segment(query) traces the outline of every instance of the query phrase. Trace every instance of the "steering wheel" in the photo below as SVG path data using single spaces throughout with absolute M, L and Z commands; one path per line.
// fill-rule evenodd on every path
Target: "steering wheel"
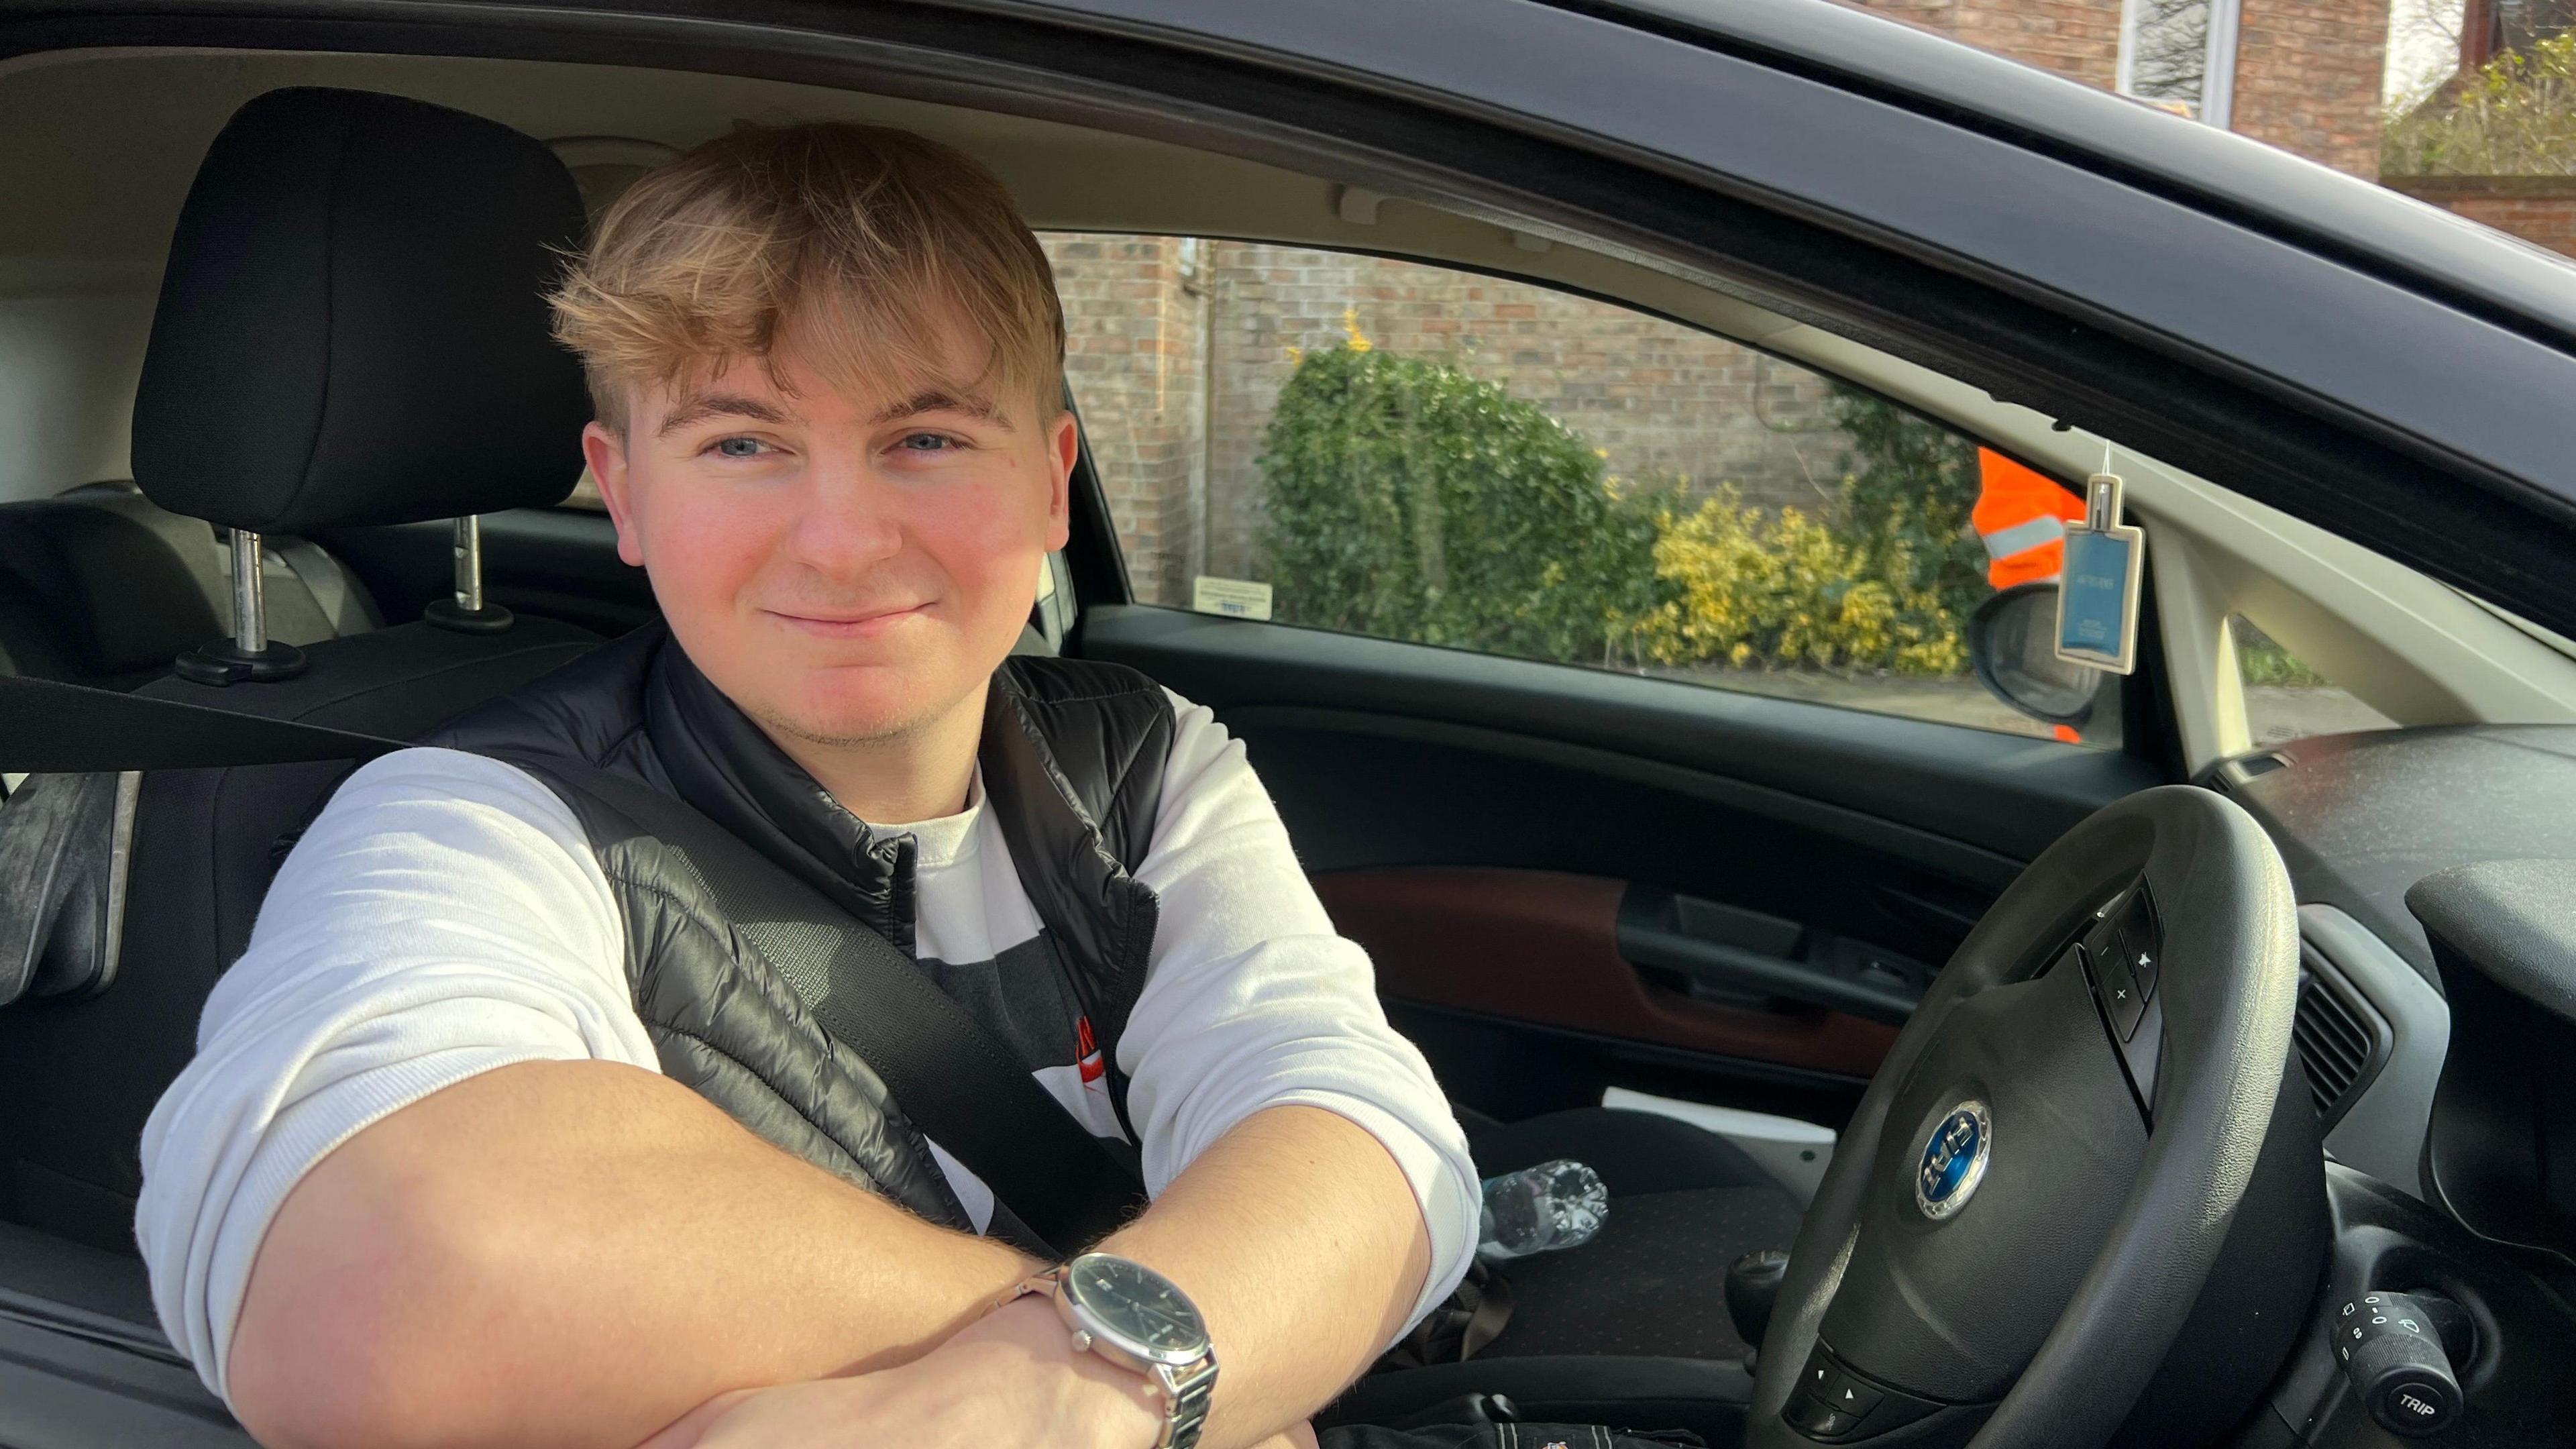
M 2275 848 L 2243 809 L 2210 790 L 2171 785 L 2137 793 L 2090 816 L 2031 864 L 1979 923 L 1926 994 L 1865 1094 L 1802 1225 L 1759 1355 L 1745 1442 L 1754 1449 L 1811 1449 L 1816 1444 L 1958 1443 L 1972 1426 L 1974 1449 L 2073 1449 L 2104 1444 L 2128 1416 L 2192 1311 L 2251 1177 L 2285 1077 L 2297 987 L 2298 945 L 2291 885 Z

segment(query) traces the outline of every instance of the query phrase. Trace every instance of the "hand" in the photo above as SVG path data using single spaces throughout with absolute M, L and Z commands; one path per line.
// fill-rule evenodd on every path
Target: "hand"
M 656 1434 L 640 1449 L 831 1449 L 902 1445 L 906 1449 L 1008 1449 L 1012 1446 L 1073 1446 L 1077 1449 L 1147 1449 L 1159 1436 L 1163 1417 L 1162 1396 L 1144 1377 L 1072 1348 L 1069 1334 L 1047 1299 L 1035 1295 L 1016 1300 L 961 1330 L 927 1356 L 901 1366 L 855 1377 L 818 1380 L 722 1394 Z

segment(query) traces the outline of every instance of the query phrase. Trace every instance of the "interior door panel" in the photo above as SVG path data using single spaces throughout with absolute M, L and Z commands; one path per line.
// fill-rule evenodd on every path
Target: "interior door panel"
M 1378 965 L 1380 991 L 1390 998 L 1783 1066 L 1863 1077 L 1873 1072 L 1895 1039 L 1895 1028 L 1822 1007 L 1781 1009 L 1703 1000 L 1653 981 L 1623 952 L 1619 929 L 1624 882 L 1595 877 L 1505 869 L 1424 867 L 1339 872 L 1315 878 L 1319 894 L 1339 929 L 1368 949 Z
M 1133 665 L 1212 710 L 1246 746 L 1338 926 L 1371 949 L 1392 1017 L 1422 1045 L 1459 1101 L 1505 1118 L 1597 1098 L 1607 1084 L 1833 1120 L 1846 1111 L 1925 983 L 2021 866 L 2085 814 L 2160 777 L 2145 760 L 2109 751 L 1633 676 L 1150 607 L 1089 606 L 1068 652 Z

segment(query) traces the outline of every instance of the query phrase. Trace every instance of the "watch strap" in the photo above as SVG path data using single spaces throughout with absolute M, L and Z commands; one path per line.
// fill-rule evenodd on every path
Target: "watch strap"
M 1210 1408 L 1218 1370 L 1212 1351 L 1186 1366 L 1158 1366 L 1155 1376 L 1166 1395 L 1166 1428 L 1154 1449 L 1195 1449 Z

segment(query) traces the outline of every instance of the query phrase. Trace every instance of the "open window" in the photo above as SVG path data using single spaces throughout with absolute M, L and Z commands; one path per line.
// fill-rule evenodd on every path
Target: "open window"
M 2113 746 L 2119 739 L 2118 685 L 2108 677 L 2079 728 L 2017 714 L 1976 681 L 1967 626 L 2012 554 L 2045 575 L 2048 540 L 2017 537 L 2074 511 L 2070 491 L 1877 394 L 1683 323 L 1608 301 L 1469 270 L 1308 246 L 1147 235 L 1054 233 L 1045 238 L 1068 314 L 1068 365 L 1136 601 L 1657 678 L 2012 733 Z M 1995 470 L 2063 499 L 2030 504 L 2018 529 L 1981 517 L 1978 500 Z

